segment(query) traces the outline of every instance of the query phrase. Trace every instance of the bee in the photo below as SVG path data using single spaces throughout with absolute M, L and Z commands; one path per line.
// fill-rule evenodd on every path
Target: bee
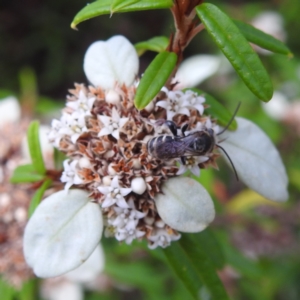
M 222 150 L 224 152 L 233 168 L 235 175 L 238 181 L 238 176 L 235 168 L 232 161 L 227 153 L 224 148 L 217 144 L 216 138 L 216 134 L 212 128 L 206 128 L 192 132 L 186 135 L 185 133 L 188 127 L 188 124 L 183 125 L 181 129 L 182 136 L 177 135 L 177 125 L 172 121 L 167 120 L 163 123 L 167 125 L 173 135 L 161 135 L 152 138 L 148 141 L 147 146 L 148 153 L 153 157 L 157 159 L 166 160 L 174 158 L 181 158 L 182 164 L 186 165 L 186 156 L 204 156 L 210 154 L 214 150 L 215 146 Z M 220 132 L 217 135 L 224 133 L 228 128 L 232 122 L 238 110 L 240 103 L 237 108 L 232 117 L 225 128 Z

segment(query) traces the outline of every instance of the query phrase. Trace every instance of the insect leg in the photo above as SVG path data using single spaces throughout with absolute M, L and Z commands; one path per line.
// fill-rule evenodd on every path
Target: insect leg
M 188 127 L 188 123 L 187 123 L 183 125 L 181 129 L 182 135 L 185 136 L 185 131 L 186 131 Z
M 174 136 L 177 136 L 177 128 L 176 124 L 172 121 L 167 120 L 166 122 L 165 120 L 165 123 L 169 128 L 171 132 L 172 132 Z

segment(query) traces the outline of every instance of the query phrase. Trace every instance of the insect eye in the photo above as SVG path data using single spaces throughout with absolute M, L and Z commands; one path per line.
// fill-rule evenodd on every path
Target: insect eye
M 201 138 L 195 138 L 194 143 L 193 141 L 193 146 L 194 150 L 201 151 L 205 150 L 204 149 L 204 145 L 205 146 Z

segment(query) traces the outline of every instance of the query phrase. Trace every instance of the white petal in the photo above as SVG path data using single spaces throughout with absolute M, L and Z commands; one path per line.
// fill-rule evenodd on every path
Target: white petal
M 98 117 L 103 124 L 103 125 L 108 126 L 110 123 L 112 118 L 111 117 L 99 115 Z
M 214 206 L 210 196 L 206 190 L 196 181 L 187 177 L 175 177 L 168 180 L 163 184 L 162 189 L 163 194 L 156 194 L 155 201 L 159 215 L 166 224 L 179 231 L 186 232 L 198 232 L 203 230 L 214 219 L 215 213 Z
M 104 195 L 106 195 L 110 192 L 109 187 L 101 186 L 100 186 L 96 189 L 100 190 L 98 191 Z
M 94 251 L 90 256 L 82 265 L 77 268 L 66 274 L 64 276 L 73 281 L 80 282 L 89 282 L 93 280 L 103 271 L 104 267 L 105 259 L 103 250 L 101 245 L 98 245 Z
M 119 129 L 114 130 L 112 133 L 111 133 L 113 137 L 117 140 L 119 140 Z
M 99 137 L 111 134 L 111 130 L 105 127 L 106 128 L 102 128 L 98 134 Z
M 0 100 L 0 127 L 2 127 L 5 123 L 10 122 L 15 122 L 19 120 L 21 116 L 21 109 L 18 101 L 15 97 L 11 96 L 4 99 Z
M 105 208 L 110 206 L 114 204 L 115 204 L 116 200 L 115 199 L 110 197 L 106 197 L 102 204 L 101 203 L 102 208 Z
M 42 281 L 41 284 L 41 291 L 42 299 L 51 300 L 64 300 L 68 299 L 77 300 L 84 300 L 84 293 L 82 287 L 78 284 L 77 283 L 66 280 L 62 277 L 57 277 L 59 278 L 51 279 L 47 279 Z M 60 280 L 59 281 L 56 279 L 60 278 Z
M 220 65 L 220 58 L 216 56 L 210 55 L 195 55 L 183 61 L 179 68 L 175 77 L 175 80 L 179 82 L 178 86 L 175 87 L 180 89 L 188 87 L 192 87 L 196 86 L 206 79 L 214 74 L 218 69 Z
M 280 202 L 288 200 L 287 184 L 288 182 L 286 171 L 278 151 L 269 138 L 258 126 L 248 120 L 241 118 L 236 118 L 238 125 L 238 129 L 234 132 L 227 131 L 222 135 L 221 139 L 225 137 L 225 141 L 221 144 L 225 149 L 233 162 L 234 165 L 241 180 L 252 189 L 258 193 L 271 200 Z M 224 153 L 220 151 L 223 157 L 228 161 Z
M 156 103 L 156 106 L 163 107 L 161 108 L 167 109 L 169 104 L 168 105 L 168 101 L 164 100 L 162 101 L 160 101 Z
M 132 44 L 123 36 L 114 36 L 105 42 L 103 41 L 99 41 L 92 44 L 88 49 L 85 55 L 84 62 L 84 70 L 89 81 L 96 86 L 100 86 L 105 89 L 113 88 L 116 81 L 120 84 L 124 84 L 128 86 L 132 84 L 138 72 L 139 62 L 137 54 Z
M 198 165 L 194 165 L 190 170 L 195 176 L 199 177 L 200 175 L 200 169 Z
M 130 118 L 121 118 L 119 122 L 119 127 L 121 128 L 126 124 L 129 119 Z
M 116 199 L 116 203 L 119 207 L 124 208 L 129 208 L 129 206 L 126 201 L 123 197 L 119 197 Z
M 179 169 L 176 174 L 176 175 L 180 175 L 186 172 L 187 170 L 187 166 L 182 164 L 180 164 Z
M 290 104 L 287 98 L 284 94 L 277 91 L 274 91 L 274 93 L 272 98 L 268 103 L 262 102 L 262 106 L 266 113 L 270 116 L 276 120 L 282 120 L 285 116 L 290 106 Z
M 91 254 L 99 242 L 102 234 L 103 226 L 102 214 L 98 205 L 94 203 L 91 203 L 86 192 L 79 190 L 71 190 L 67 193 L 62 191 L 53 194 L 41 202 L 30 219 L 25 229 L 24 240 L 24 253 L 26 261 L 33 269 L 35 274 L 40 277 L 51 277 L 58 276 L 72 270 L 82 264 Z

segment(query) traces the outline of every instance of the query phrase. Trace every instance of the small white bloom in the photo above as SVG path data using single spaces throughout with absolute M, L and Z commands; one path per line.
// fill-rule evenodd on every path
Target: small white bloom
M 65 136 L 69 136 L 72 142 L 74 144 L 82 133 L 87 131 L 87 129 L 85 121 L 85 116 L 83 113 L 77 112 L 72 113 L 74 114 L 70 114 L 64 113 L 62 116 L 60 120 L 53 119 L 52 124 L 51 123 L 52 128 L 48 136 L 49 140 L 53 143 L 55 147 L 59 147 L 59 143 L 61 139 Z
M 170 245 L 171 241 L 175 241 L 179 239 L 180 239 L 181 235 L 179 234 L 177 235 L 173 234 L 169 234 L 167 230 L 163 229 L 157 229 L 154 234 L 149 237 L 148 239 L 154 243 L 148 246 L 150 249 L 154 249 L 158 247 L 159 246 L 163 248 L 165 248 Z
M 129 118 L 120 118 L 120 116 L 116 109 L 114 107 L 112 110 L 112 117 L 104 116 L 98 116 L 99 120 L 103 123 L 104 126 L 100 131 L 98 135 L 100 137 L 102 136 L 111 134 L 112 136 L 118 140 L 119 138 L 119 130 L 125 125 Z
M 163 100 L 156 103 L 156 105 L 165 109 L 167 113 L 167 118 L 168 120 L 172 120 L 175 115 L 179 114 L 183 114 L 189 116 L 190 116 L 190 112 L 188 108 L 186 107 L 189 103 L 184 99 L 184 93 L 181 91 L 169 91 L 167 88 L 163 87 L 162 90 L 166 95 L 167 96 L 166 100 Z
M 195 109 L 200 113 L 198 114 L 202 115 L 204 111 L 204 108 L 203 103 L 205 102 L 205 98 L 202 96 L 200 96 L 194 92 L 190 90 L 187 90 L 182 97 L 183 97 L 184 101 L 186 104 L 186 106 L 192 109 Z
M 66 105 L 66 106 L 71 108 L 75 111 L 86 116 L 90 116 L 91 114 L 91 110 L 93 107 L 94 102 L 96 99 L 96 97 L 90 97 L 88 98 L 85 94 L 83 90 L 80 90 L 78 97 L 79 98 L 75 101 L 68 101 Z
M 21 115 L 21 109 L 18 101 L 14 96 L 10 96 L 8 97 L 0 100 L 0 127 L 4 126 L 6 123 L 11 122 L 16 122 L 20 119 Z
M 66 183 L 65 186 L 64 190 L 68 191 L 70 187 L 74 184 L 82 184 L 83 182 L 83 180 L 78 176 L 77 171 L 78 160 L 73 160 L 70 164 L 70 159 L 68 159 L 63 162 L 64 170 L 61 177 L 61 181 Z
M 103 208 L 111 206 L 115 204 L 120 207 L 123 208 L 127 208 L 129 207 L 125 199 L 124 200 L 124 196 L 128 195 L 132 190 L 131 188 L 123 188 L 119 186 L 118 176 L 115 176 L 111 182 L 111 184 L 109 187 L 105 186 L 101 186 L 97 188 L 104 196 L 105 194 L 105 199 L 102 205 Z
M 139 211 L 135 208 L 134 202 L 131 198 L 128 202 L 128 208 L 114 207 L 117 217 L 108 219 L 108 223 L 113 229 L 113 234 L 118 241 L 124 241 L 129 245 L 135 239 L 142 237 L 146 233 L 138 229 L 137 227 L 139 219 L 143 218 L 146 214 Z
M 180 165 L 179 169 L 176 174 L 176 175 L 180 175 L 184 173 L 188 170 L 190 170 L 195 176 L 199 177 L 200 175 L 200 169 L 198 165 L 203 162 L 207 161 L 209 158 L 210 157 L 202 156 L 189 156 L 185 158 L 185 163 L 184 165 L 180 159 L 179 161 Z
M 147 186 L 145 180 L 141 177 L 137 177 L 133 179 L 132 179 L 131 183 L 131 187 L 133 192 L 140 195 L 144 193 L 146 190 Z

